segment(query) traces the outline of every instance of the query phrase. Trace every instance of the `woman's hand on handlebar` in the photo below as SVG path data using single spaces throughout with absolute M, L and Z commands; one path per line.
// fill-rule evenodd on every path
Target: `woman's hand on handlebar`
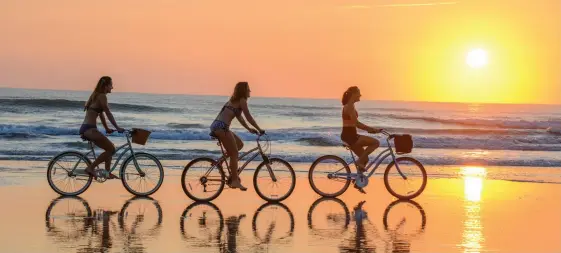
M 250 128 L 249 127 L 248 131 L 253 134 L 258 134 L 258 131 L 256 129 Z
M 116 130 L 112 129 L 109 128 L 105 130 L 107 134 L 111 134 Z
M 123 128 L 118 127 L 117 130 L 120 134 L 121 133 L 125 132 L 125 129 Z
M 368 132 L 373 134 L 380 133 L 384 131 L 384 129 L 380 128 L 371 128 Z

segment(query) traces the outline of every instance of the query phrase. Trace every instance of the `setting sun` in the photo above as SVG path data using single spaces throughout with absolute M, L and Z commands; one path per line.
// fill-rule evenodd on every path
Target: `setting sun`
M 468 53 L 466 58 L 466 62 L 470 67 L 474 68 L 478 68 L 482 67 L 486 65 L 488 61 L 487 57 L 487 53 L 485 50 L 481 49 L 475 49 L 473 50 L 472 50 Z

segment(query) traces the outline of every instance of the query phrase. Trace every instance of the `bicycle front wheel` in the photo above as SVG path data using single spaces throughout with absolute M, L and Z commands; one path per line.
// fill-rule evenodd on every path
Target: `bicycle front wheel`
M 289 197 L 295 188 L 295 172 L 289 163 L 279 158 L 269 158 L 270 164 L 264 161 L 256 168 L 253 179 L 254 186 L 257 193 L 264 200 L 271 202 L 281 201 Z
M 118 219 L 120 228 L 129 236 L 146 236 L 144 235 L 152 236 L 156 235 L 159 231 L 161 227 L 163 215 L 161 207 L 157 201 L 149 197 L 134 197 L 127 201 L 120 211 Z
M 412 199 L 420 195 L 425 189 L 427 182 L 427 174 L 422 164 L 414 158 L 408 157 L 400 157 L 389 163 L 384 174 L 384 181 L 386 189 L 396 198 L 404 200 Z
M 182 173 L 181 182 L 183 190 L 188 197 L 195 201 L 210 201 L 219 196 L 223 189 L 225 184 L 225 176 L 223 171 L 219 164 L 216 163 L 213 159 L 204 157 L 195 159 L 186 165 Z
M 351 172 L 350 169 L 344 160 L 337 156 L 331 155 L 327 155 L 319 158 L 313 163 L 309 171 L 309 181 L 310 185 L 315 192 L 324 197 L 337 197 L 346 191 L 350 184 L 350 180 L 349 176 Z
M 47 179 L 50 186 L 54 191 L 64 196 L 76 196 L 86 191 L 92 182 L 92 177 L 85 172 L 86 169 L 91 163 L 87 157 L 80 153 L 76 152 L 66 152 L 57 156 L 50 161 L 47 171 Z
M 147 153 L 140 152 L 130 156 L 126 159 L 121 168 L 121 180 L 126 190 L 137 196 L 147 196 L 156 192 L 162 185 L 164 177 L 164 171 L 162 165 L 156 157 Z M 135 164 L 135 158 L 138 168 Z

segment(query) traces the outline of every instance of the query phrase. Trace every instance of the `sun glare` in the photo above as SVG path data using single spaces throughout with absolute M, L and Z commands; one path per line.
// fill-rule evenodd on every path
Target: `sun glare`
M 475 68 L 479 68 L 484 66 L 488 63 L 487 53 L 485 50 L 481 49 L 473 49 L 468 53 L 466 58 L 466 62 L 470 67 Z

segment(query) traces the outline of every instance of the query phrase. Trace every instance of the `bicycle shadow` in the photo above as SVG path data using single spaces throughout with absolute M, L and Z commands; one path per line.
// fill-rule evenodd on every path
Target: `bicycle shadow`
M 145 252 L 145 248 L 142 243 L 145 239 L 154 238 L 159 235 L 163 216 L 161 208 L 157 201 L 148 197 L 134 197 L 126 201 L 119 211 L 100 208 L 92 210 L 87 200 L 74 196 L 63 196 L 52 200 L 45 213 L 45 223 L 47 236 L 65 248 L 74 249 L 78 252 L 105 252 L 117 245 L 121 246 L 123 251 L 132 252 Z
M 414 201 L 410 200 L 397 200 L 389 204 L 385 209 L 382 219 L 383 231 L 379 231 L 375 224 L 370 218 L 368 213 L 363 207 L 365 201 L 360 202 L 354 207 L 351 213 L 345 203 L 341 200 L 337 198 L 320 198 L 311 205 L 308 214 L 308 231 L 314 238 L 327 239 L 331 239 L 340 242 L 338 247 L 341 252 L 373 252 L 377 249 L 379 242 L 383 243 L 386 251 L 399 252 L 410 252 L 411 242 L 424 233 L 426 225 L 426 214 L 421 205 Z
M 184 241 L 188 243 L 190 247 L 201 248 L 217 248 L 219 252 L 238 252 L 242 251 L 257 252 L 266 252 L 271 245 L 276 246 L 291 243 L 295 226 L 294 217 L 290 209 L 282 203 L 266 203 L 260 206 L 254 213 L 251 222 L 252 234 L 252 238 L 244 237 L 240 229 L 240 225 L 247 215 L 243 214 L 230 216 L 225 219 L 220 208 L 211 202 L 194 202 L 185 209 L 180 218 L 180 232 Z M 239 240 L 241 236 L 245 240 Z

